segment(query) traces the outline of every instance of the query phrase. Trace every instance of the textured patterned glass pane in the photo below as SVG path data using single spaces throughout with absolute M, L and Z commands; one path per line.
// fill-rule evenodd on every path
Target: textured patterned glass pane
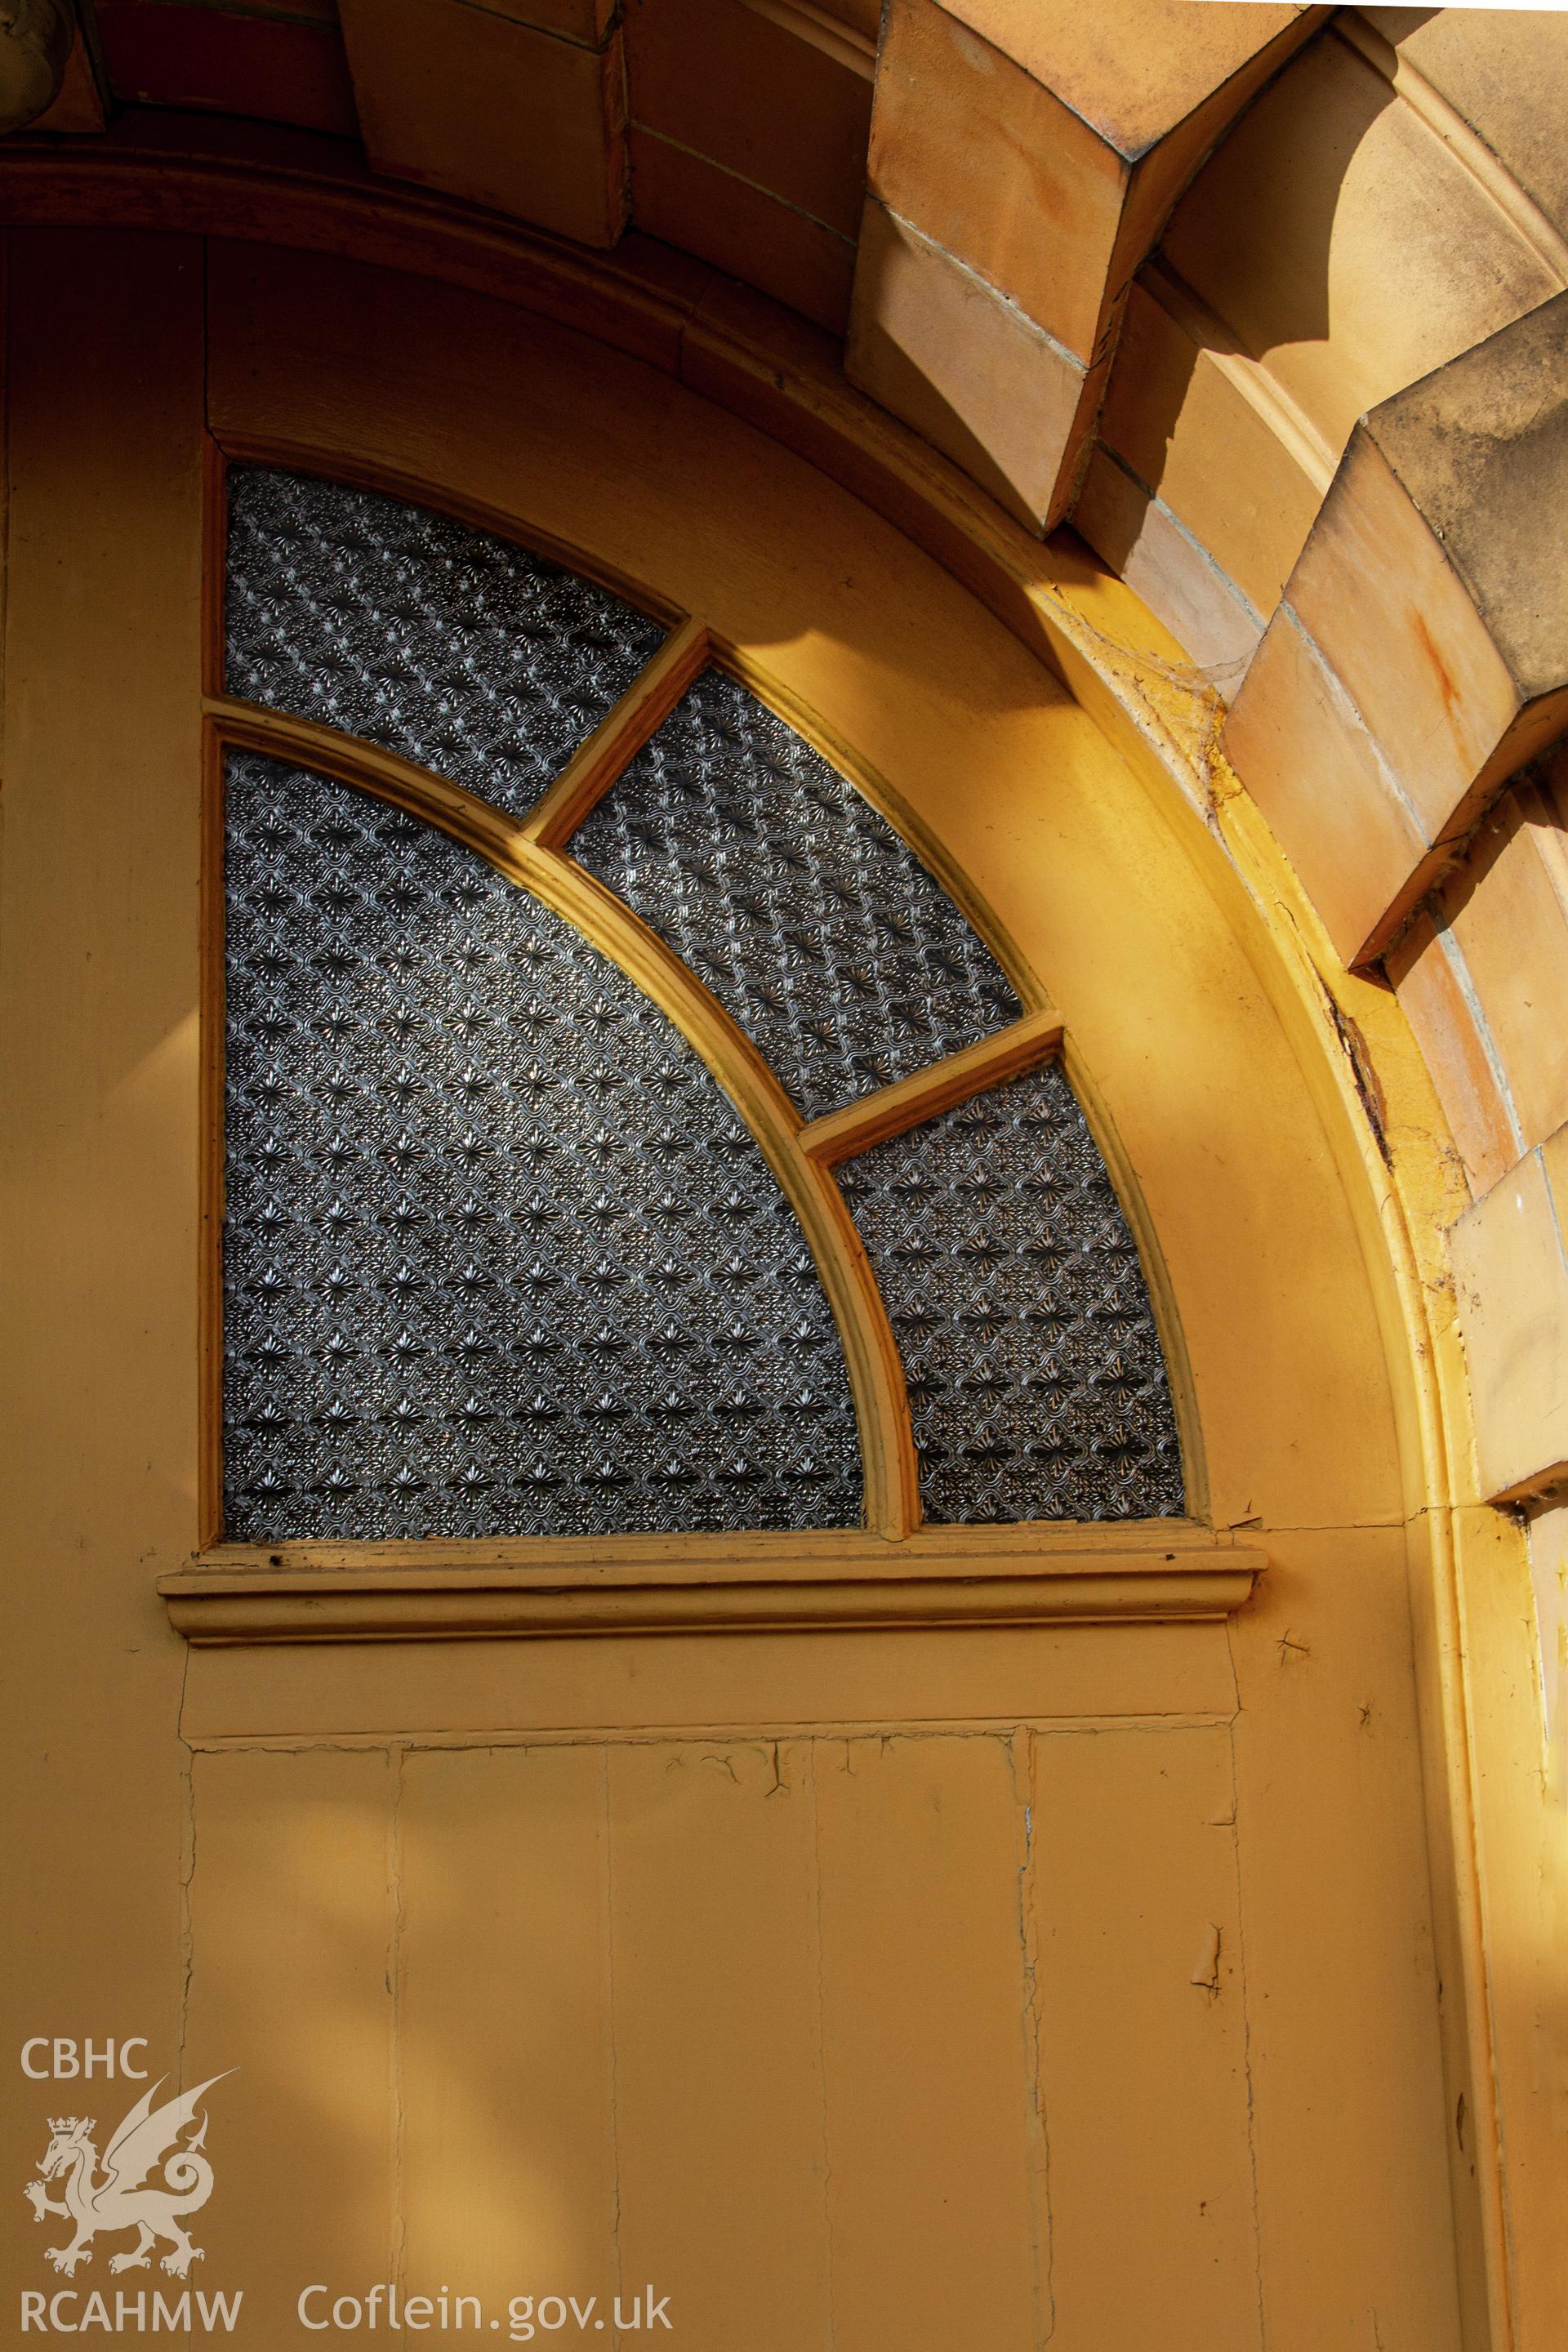
M 1003 974 L 958 908 L 884 820 L 806 743 L 739 684 L 715 672 L 705 673 L 574 838 L 572 854 L 618 893 L 676 949 L 756 1045 L 807 1117 L 817 1116 L 976 1041 L 1019 1016 L 1020 1007 Z
M 663 640 L 663 627 L 599 587 L 507 541 L 415 505 L 347 486 L 257 467 L 231 470 L 226 621 L 229 693 L 363 737 L 436 772 L 515 814 L 531 806 L 576 747 L 625 692 Z
M 859 1519 L 857 1439 L 837 1332 L 800 1231 L 757 1148 L 697 1058 L 653 1005 L 571 929 L 447 837 L 353 790 L 247 753 L 228 764 L 226 1377 L 226 1528 L 237 1539 L 807 1527 Z
M 877 1146 L 839 1171 L 842 1183 L 882 1288 L 904 1359 L 927 1518 L 939 1522 L 1165 1517 L 1183 1511 L 1181 1454 L 1163 1355 L 1135 1244 L 1076 1098 L 1053 1065 Z

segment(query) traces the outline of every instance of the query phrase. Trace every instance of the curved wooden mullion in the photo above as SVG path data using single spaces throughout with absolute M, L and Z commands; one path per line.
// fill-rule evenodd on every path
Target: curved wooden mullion
M 497 866 L 529 845 L 521 824 L 479 796 L 371 742 L 294 716 L 225 696 L 205 698 L 205 714 L 221 743 L 293 761 L 418 815 Z
M 574 928 L 664 1013 L 721 1087 L 762 1150 L 801 1224 L 838 1329 L 857 1416 L 862 1455 L 867 1526 L 886 1538 L 901 1538 L 920 1523 L 917 1469 L 901 1363 L 884 1303 L 854 1223 L 827 1166 L 801 1149 L 802 1120 L 777 1079 L 731 1018 L 669 947 L 603 885 L 559 851 L 533 839 L 529 827 L 462 788 L 373 744 L 296 718 L 225 698 L 211 698 L 206 706 L 210 723 L 222 742 L 297 763 L 420 817 L 470 849 Z

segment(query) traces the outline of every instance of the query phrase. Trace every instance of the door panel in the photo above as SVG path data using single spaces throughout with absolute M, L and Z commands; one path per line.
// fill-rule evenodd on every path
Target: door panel
M 942 2347 L 1042 2341 L 1089 2342 L 1106 2324 L 1192 2347 L 1254 2342 L 1256 2316 L 1229 1730 L 1222 1725 L 1153 1731 L 1107 1727 L 740 1740 L 725 1737 L 488 1748 L 227 1751 L 197 1759 L 188 2042 L 233 2055 L 246 2129 L 226 2134 L 226 2228 L 209 2227 L 208 2260 L 270 2303 L 268 2247 L 288 2247 L 293 2268 L 351 2294 L 385 2276 L 419 2294 L 458 2280 L 492 2313 L 518 2295 L 670 2293 L 683 2344 Z M 1133 2210 L 1144 2259 L 1111 2266 L 1107 2231 Z

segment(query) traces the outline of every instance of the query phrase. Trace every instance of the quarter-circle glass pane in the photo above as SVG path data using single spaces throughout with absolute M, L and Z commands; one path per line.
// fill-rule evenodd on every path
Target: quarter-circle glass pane
M 623 898 L 682 956 L 766 1058 L 807 1118 L 826 1112 L 996 1032 L 1022 1011 L 1013 989 L 962 910 L 880 814 L 799 735 L 736 681 L 714 670 L 703 675 L 584 822 L 571 843 L 573 856 Z
M 1180 1515 L 1184 1507 L 1184 1471 L 1169 1380 L 1139 1250 L 1067 1076 L 1053 1064 L 869 1149 L 838 1173 L 889 1308 L 905 1369 L 925 1516 L 933 1522 L 1142 1518 Z
M 353 789 L 251 753 L 230 754 L 226 789 L 226 1154 L 224 1394 L 226 1533 L 247 1541 L 828 1527 L 859 1522 L 861 1489 L 855 1421 L 837 1329 L 799 1226 L 761 1152 L 701 1063 L 657 1007 L 575 932 L 445 835 Z
M 608 591 L 506 540 L 405 500 L 340 483 L 266 467 L 238 465 L 230 470 L 226 605 L 226 685 L 232 695 L 363 738 L 431 770 L 517 815 L 528 810 L 660 646 L 665 628 Z

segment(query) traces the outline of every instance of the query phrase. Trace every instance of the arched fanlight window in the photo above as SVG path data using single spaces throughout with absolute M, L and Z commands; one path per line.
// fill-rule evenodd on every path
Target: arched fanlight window
M 230 475 L 226 686 L 257 718 L 231 728 L 225 775 L 226 1073 L 223 1424 L 226 1533 L 250 1541 L 803 1528 L 858 1525 L 888 1422 L 912 1434 L 923 1516 L 944 1522 L 1168 1517 L 1184 1507 L 1180 1449 L 1162 1348 L 1136 1244 L 1054 1047 L 1060 1036 L 887 817 L 689 630 L 677 634 L 610 591 L 497 536 L 376 492 L 250 466 Z

